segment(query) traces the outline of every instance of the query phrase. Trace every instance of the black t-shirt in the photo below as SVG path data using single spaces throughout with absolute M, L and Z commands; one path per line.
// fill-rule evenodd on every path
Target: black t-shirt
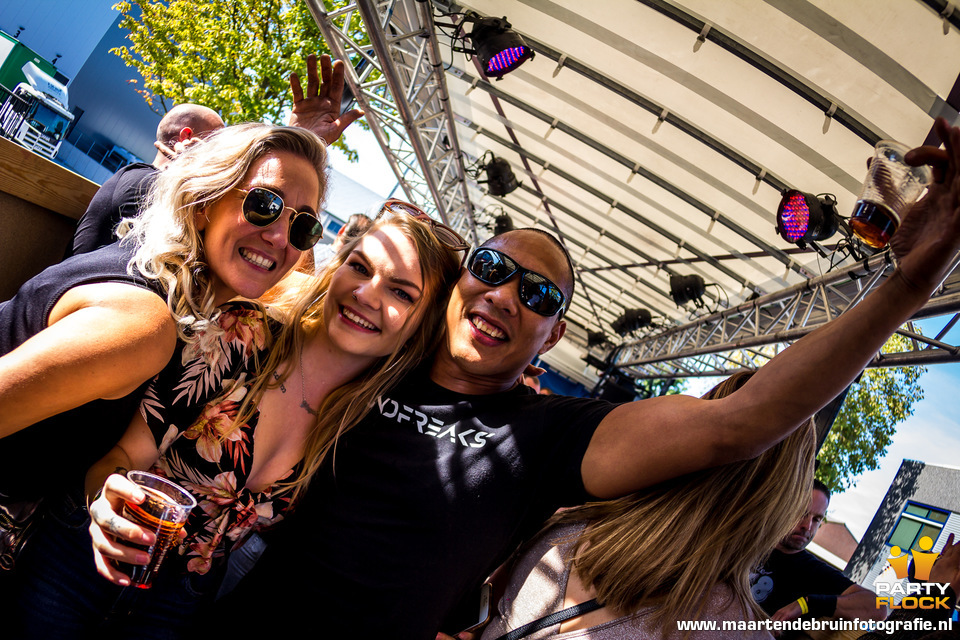
M 814 594 L 825 595 L 839 595 L 854 583 L 839 571 L 820 560 L 806 550 L 792 554 L 786 554 L 775 549 L 762 569 L 757 573 L 751 575 L 751 588 L 755 600 L 767 613 L 771 615 L 787 604 L 805 596 Z
M 138 216 L 143 199 L 158 175 L 158 171 L 154 166 L 142 163 L 134 163 L 122 168 L 107 180 L 103 184 L 91 200 L 85 212 L 79 221 L 71 245 L 67 250 L 65 257 L 89 252 L 117 241 L 114 231 L 122 218 Z
M 582 484 L 581 462 L 595 428 L 614 405 L 605 401 L 533 394 L 525 385 L 494 395 L 468 396 L 435 385 L 421 370 L 376 404 L 369 415 L 343 438 L 287 522 L 276 530 L 262 559 L 215 615 L 217 628 L 231 618 L 244 629 L 258 622 L 248 613 L 265 603 L 282 603 L 284 623 L 295 629 L 300 624 L 320 632 L 318 638 L 383 637 L 433 640 L 438 631 L 458 632 L 479 609 L 479 599 L 472 601 L 483 579 L 560 507 L 580 503 L 589 498 Z M 463 618 L 453 612 L 465 600 Z

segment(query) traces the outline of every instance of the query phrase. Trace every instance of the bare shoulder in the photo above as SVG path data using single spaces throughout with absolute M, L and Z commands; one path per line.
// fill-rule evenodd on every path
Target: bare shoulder
M 145 368 L 154 373 L 164 365 L 174 350 L 177 338 L 176 326 L 165 300 L 156 293 L 131 284 L 110 282 L 78 286 L 68 291 L 55 305 L 49 315 L 46 332 L 55 329 L 78 336 L 85 335 L 99 346 L 90 350 L 91 356 L 99 351 L 101 355 L 109 352 L 117 356 L 127 354 L 143 361 L 136 364 L 138 369 Z
M 153 322 L 161 324 L 169 323 L 173 327 L 173 321 L 165 300 L 154 292 L 132 284 L 119 282 L 105 282 L 78 286 L 68 290 L 52 308 L 48 321 L 48 327 L 71 314 L 84 309 L 101 309 L 126 316 L 134 315 L 148 323 Z

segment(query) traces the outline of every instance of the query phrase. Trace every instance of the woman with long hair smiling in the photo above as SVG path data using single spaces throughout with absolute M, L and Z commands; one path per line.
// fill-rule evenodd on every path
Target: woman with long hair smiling
M 151 535 L 120 516 L 123 500 L 142 501 L 143 493 L 115 469 L 150 469 L 187 488 L 200 503 L 188 520 L 179 554 L 163 568 L 150 591 L 119 590 L 88 571 L 71 585 L 48 592 L 49 605 L 71 599 L 79 604 L 58 621 L 32 616 L 32 629 L 86 632 L 93 630 L 143 637 L 176 637 L 191 627 L 191 615 L 215 594 L 230 551 L 241 546 L 251 533 L 280 523 L 340 435 L 355 424 L 384 392 L 435 348 L 447 296 L 461 269 L 457 252 L 468 247 L 457 234 L 406 203 L 390 200 L 373 227 L 338 253 L 320 277 L 303 279 L 306 286 L 265 315 L 259 306 L 239 301 L 223 307 L 215 324 L 178 366 L 162 372 L 147 391 L 141 412 L 111 452 L 91 468 L 87 476 L 87 491 L 93 501 L 90 509 L 96 571 L 122 588 L 130 579 L 114 561 L 143 563 L 144 553 L 128 544 L 153 540 Z M 242 248 L 236 253 L 246 262 L 250 252 Z M 120 597 L 122 615 L 113 615 Z M 236 197 L 249 198 L 252 189 Z

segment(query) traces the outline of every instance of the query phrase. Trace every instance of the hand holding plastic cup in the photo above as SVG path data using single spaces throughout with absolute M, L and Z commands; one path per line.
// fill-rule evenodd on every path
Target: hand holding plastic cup
M 150 588 L 155 575 L 168 551 L 179 543 L 179 533 L 196 503 L 195 498 L 183 488 L 159 476 L 143 471 L 128 471 L 127 478 L 141 489 L 147 497 L 141 504 L 135 504 L 128 501 L 124 503 L 123 518 L 155 533 L 157 539 L 153 545 L 130 545 L 144 550 L 151 557 L 146 565 L 124 565 L 130 572 L 131 584 L 137 588 L 146 589 Z
M 881 140 L 876 146 L 862 190 L 850 222 L 851 229 L 865 244 L 876 249 L 883 249 L 900 225 L 902 213 L 919 198 L 932 180 L 932 170 L 927 166 L 914 167 L 907 164 L 904 159 L 909 147 L 891 140 Z

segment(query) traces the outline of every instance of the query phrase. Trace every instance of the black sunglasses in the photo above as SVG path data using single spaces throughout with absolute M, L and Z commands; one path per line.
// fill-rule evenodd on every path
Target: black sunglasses
M 238 188 L 237 190 L 245 193 L 242 208 L 244 219 L 249 223 L 258 227 L 266 227 L 277 221 L 285 209 L 290 208 L 293 213 L 289 227 L 289 241 L 292 246 L 301 251 L 305 251 L 313 247 L 323 237 L 323 226 L 317 217 L 310 212 L 302 211 L 298 212 L 291 207 L 285 206 L 283 199 L 278 195 L 263 187 L 255 187 L 248 190 Z
M 492 286 L 498 286 L 506 282 L 516 274 L 520 274 L 519 291 L 519 298 L 524 305 L 538 314 L 549 317 L 563 312 L 565 297 L 560 288 L 551 281 L 538 273 L 525 269 L 504 253 L 493 249 L 481 247 L 476 250 L 470 258 L 467 265 L 469 272 L 481 281 Z
M 381 218 L 386 212 L 408 214 L 417 220 L 428 224 L 432 232 L 439 242 L 448 248 L 458 252 L 468 250 L 470 246 L 462 236 L 449 226 L 435 220 L 420 208 L 407 202 L 396 199 L 388 199 L 382 206 L 377 218 Z M 462 267 L 466 252 L 460 262 L 460 267 Z

